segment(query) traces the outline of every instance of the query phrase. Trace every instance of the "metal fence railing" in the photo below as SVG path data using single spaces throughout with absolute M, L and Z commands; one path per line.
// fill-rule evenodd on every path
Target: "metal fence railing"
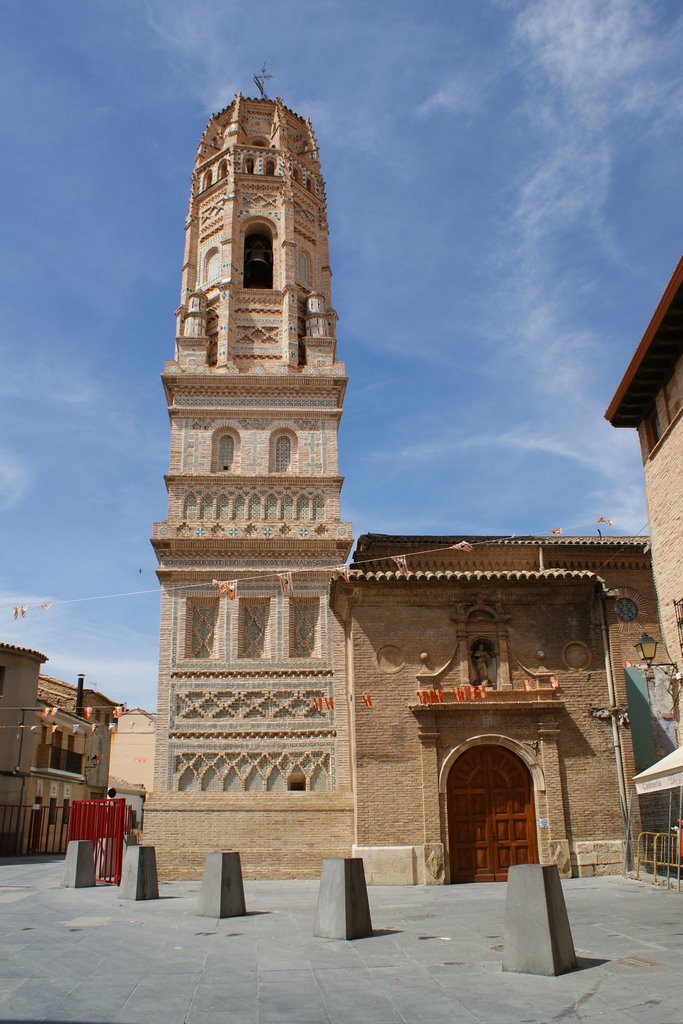
M 63 854 L 66 850 L 70 809 L 68 805 L 57 806 L 53 803 L 49 805 L 0 805 L 0 856 L 27 856 L 43 854 Z
M 650 881 L 654 884 L 675 889 L 680 892 L 683 878 L 682 838 L 683 820 L 683 786 L 664 791 L 638 795 L 634 791 L 630 801 L 625 847 L 625 872 Z

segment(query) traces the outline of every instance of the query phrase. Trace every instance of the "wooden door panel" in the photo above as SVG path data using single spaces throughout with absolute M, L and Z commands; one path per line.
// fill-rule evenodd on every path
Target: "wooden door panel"
M 537 862 L 535 815 L 530 775 L 520 760 L 507 749 L 496 746 L 482 746 L 469 749 L 453 766 L 447 780 L 447 800 L 451 880 L 455 882 L 505 880 L 510 865 Z

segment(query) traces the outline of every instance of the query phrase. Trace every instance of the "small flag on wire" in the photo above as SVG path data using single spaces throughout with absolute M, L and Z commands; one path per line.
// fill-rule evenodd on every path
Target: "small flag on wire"
M 18 619 L 20 614 L 22 618 L 25 618 L 29 608 L 27 604 L 22 606 L 16 606 L 13 611 L 13 616 L 14 620 Z
M 72 725 L 72 733 L 74 734 L 78 732 L 80 728 L 81 727 L 77 724 L 73 724 L 75 725 Z
M 330 697 L 325 697 L 325 703 L 328 710 L 333 710 L 334 708 L 334 698 Z
M 559 688 L 559 680 L 557 676 L 551 676 L 550 680 L 551 682 L 551 686 L 554 690 Z
M 562 536 L 563 532 L 563 528 L 559 528 L 555 529 L 552 529 L 548 531 L 551 534 L 557 536 Z
M 604 524 L 610 526 L 611 528 L 614 524 L 612 520 L 607 519 L 603 517 L 599 517 L 596 521 L 596 524 Z
M 237 580 L 220 581 L 215 579 L 212 582 L 217 586 L 219 593 L 226 594 L 231 601 L 235 600 L 237 592 Z
M 335 567 L 335 571 L 343 578 L 346 583 L 350 582 L 350 571 L 348 565 L 343 564 Z
M 83 708 L 84 714 L 86 719 L 90 719 L 92 716 L 93 712 L 93 708 L 90 706 Z
M 56 731 L 58 727 L 57 724 L 53 724 L 51 727 L 51 732 L 53 735 Z
M 318 697 L 313 699 L 313 705 L 315 709 L 318 713 L 322 713 L 323 709 L 323 697 Z
M 54 602 L 50 601 L 49 602 L 45 602 L 39 605 L 40 608 L 45 612 L 51 608 Z
M 451 550 L 460 550 L 465 552 L 469 552 L 473 551 L 473 545 L 465 541 L 462 541 L 458 543 L 451 546 Z
M 48 716 L 49 712 L 49 707 L 45 706 L 42 711 L 42 715 L 41 716 L 42 718 L 46 718 Z
M 398 574 L 401 576 L 407 576 L 408 571 L 407 567 L 406 556 L 404 555 L 398 555 L 394 556 L 391 556 L 392 560 L 394 561 L 398 568 Z
M 37 731 L 37 727 L 38 726 L 34 725 L 30 727 L 30 731 L 32 732 L 36 732 Z
M 373 707 L 373 702 L 371 694 L 362 694 L 362 698 L 364 706 L 369 708 Z
M 281 590 L 283 594 L 289 594 L 293 593 L 293 585 L 292 572 L 290 571 L 277 574 L 279 579 Z
M 58 707 L 54 706 L 50 708 L 50 714 L 52 717 L 56 716 L 58 709 Z

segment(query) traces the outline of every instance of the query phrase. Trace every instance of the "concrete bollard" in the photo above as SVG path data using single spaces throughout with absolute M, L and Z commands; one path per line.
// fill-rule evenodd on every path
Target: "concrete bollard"
M 195 915 L 219 918 L 242 916 L 246 914 L 246 910 L 241 869 L 240 854 L 236 850 L 207 854 L 199 899 Z
M 349 940 L 372 935 L 372 927 L 363 862 L 363 858 L 324 858 L 321 872 L 319 893 L 314 931 L 314 936 L 318 937 Z
M 124 899 L 139 900 L 157 899 L 159 895 L 155 850 L 153 846 L 141 846 L 133 845 L 126 849 L 121 879 L 119 896 Z
M 503 971 L 549 976 L 554 976 L 576 969 L 577 965 L 574 946 L 557 865 L 526 864 L 510 867 L 508 875 L 504 938 Z
M 92 887 L 96 885 L 93 843 L 87 840 L 69 841 L 66 854 L 64 869 L 61 885 L 65 887 L 79 888 L 84 887 Z

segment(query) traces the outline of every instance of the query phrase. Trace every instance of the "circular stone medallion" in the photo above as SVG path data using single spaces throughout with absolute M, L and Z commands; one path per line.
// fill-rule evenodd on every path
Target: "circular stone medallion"
M 386 674 L 392 674 L 399 671 L 404 667 L 405 663 L 402 653 L 398 647 L 394 645 L 389 644 L 381 647 L 377 652 L 376 658 L 379 669 Z
M 587 646 L 578 640 L 567 644 L 564 649 L 563 656 L 565 663 L 569 668 L 578 670 L 587 668 L 590 663 L 591 657 L 590 652 Z

